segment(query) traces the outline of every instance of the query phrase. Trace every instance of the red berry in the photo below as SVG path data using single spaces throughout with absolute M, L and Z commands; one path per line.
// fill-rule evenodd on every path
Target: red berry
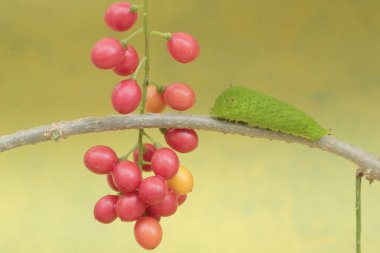
M 160 113 L 165 110 L 166 104 L 163 98 L 163 94 L 159 92 L 156 86 L 154 85 L 148 85 L 147 90 L 147 98 L 145 106 L 145 110 L 148 112 L 155 113 Z
M 87 168 L 91 171 L 97 174 L 107 174 L 111 172 L 118 161 L 118 158 L 116 154 L 111 148 L 104 146 L 95 146 L 87 151 L 84 157 L 84 163 Z
M 200 52 L 200 48 L 197 42 L 192 35 L 186 33 L 178 32 L 177 32 L 172 34 L 171 38 L 168 40 L 167 45 L 168 50 L 172 56 L 175 60 L 181 63 L 188 63 L 196 59 L 198 56 Z
M 192 129 L 168 129 L 165 133 L 165 139 L 168 145 L 175 150 L 182 153 L 187 153 L 193 151 L 198 145 L 198 137 L 196 132 Z
M 162 177 L 167 180 L 175 176 L 178 171 L 179 167 L 179 161 L 178 157 L 175 152 L 168 148 L 163 147 L 163 148 L 158 149 L 154 154 L 151 161 L 151 166 L 155 174 Z
M 157 176 L 153 176 L 147 178 L 143 180 L 139 186 L 139 196 L 142 201 L 149 205 L 156 205 L 160 203 L 164 200 L 167 193 L 168 189 L 166 182 L 163 178 Z
M 116 2 L 118 3 L 113 3 L 107 10 L 105 14 L 104 19 L 105 23 L 112 29 L 119 32 L 128 30 L 129 28 L 133 26 L 137 19 L 137 13 L 133 12 L 131 12 L 131 4 L 127 2 Z
M 187 195 L 178 195 L 178 199 L 177 197 L 178 202 L 178 206 L 183 204 L 187 198 Z
M 112 174 L 108 174 L 107 176 L 107 180 L 108 184 L 112 190 L 113 189 L 115 191 L 120 192 L 120 189 L 118 189 L 114 182 Z
M 124 59 L 124 49 L 122 45 L 118 40 L 111 38 L 103 38 L 95 44 L 93 48 L 91 54 L 91 60 L 95 66 L 101 69 L 109 69 L 113 68 L 118 65 L 121 64 Z
M 170 216 L 176 212 L 178 204 L 177 195 L 171 190 L 170 189 L 165 197 L 164 201 L 157 205 L 155 205 L 149 206 L 149 209 L 153 214 L 165 217 Z
M 117 163 L 112 172 L 113 179 L 116 187 L 125 193 L 135 191 L 141 182 L 142 178 L 142 176 L 141 172 L 136 164 L 130 161 L 122 161 L 118 163 Z
M 144 203 L 139 199 L 138 194 L 137 192 L 132 192 L 130 193 L 126 193 L 120 196 L 119 197 L 115 207 L 116 213 L 119 218 L 123 221 L 133 221 L 138 219 L 144 214 L 146 207 L 145 203 Z
M 134 227 L 134 233 L 136 241 L 145 249 L 150 250 L 156 248 L 160 243 L 162 239 L 162 230 L 161 226 L 158 221 L 151 217 L 147 216 L 144 217 L 139 219 L 136 223 Z
M 145 216 L 148 216 L 153 218 L 157 220 L 158 221 L 162 220 L 161 219 L 161 216 L 158 215 L 153 213 L 148 209 L 146 209 Z
M 115 210 L 115 206 L 118 199 L 118 196 L 114 195 L 107 195 L 103 197 L 96 203 L 96 204 L 94 208 L 94 213 L 95 219 L 102 223 L 106 223 L 105 224 L 113 222 L 116 218 L 117 216 Z
M 143 156 L 143 161 L 147 162 L 151 162 L 152 157 L 153 155 L 156 151 L 156 149 L 154 145 L 147 143 L 146 142 L 143 146 L 143 151 L 144 149 Z M 137 147 L 134 152 L 133 155 L 134 160 L 136 163 L 138 162 L 139 148 Z M 145 171 L 151 171 L 151 165 L 145 164 L 147 165 L 143 165 L 142 169 Z
M 112 104 L 115 110 L 122 114 L 127 114 L 132 112 L 137 108 L 140 103 L 142 94 L 141 93 L 141 89 L 136 81 L 132 79 L 128 79 L 128 80 L 121 81 L 113 90 L 111 98 Z
M 165 88 L 165 90 L 163 94 L 165 102 L 173 109 L 180 111 L 184 111 L 189 109 L 194 105 L 195 101 L 195 94 L 193 90 L 187 85 L 182 83 L 173 83 Z
M 130 45 L 128 45 L 124 53 L 124 59 L 121 63 L 121 64 L 112 69 L 114 70 L 113 71 L 119 75 L 123 76 L 127 76 L 133 74 L 137 68 L 139 63 L 139 58 L 138 54 L 135 49 L 135 48 Z

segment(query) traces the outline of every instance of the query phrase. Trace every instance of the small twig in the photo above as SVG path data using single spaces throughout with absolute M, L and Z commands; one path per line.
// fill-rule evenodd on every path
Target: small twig
M 359 169 L 356 174 L 356 201 L 355 205 L 356 215 L 356 253 L 361 253 L 361 180 L 363 176 L 360 169 Z
M 329 136 L 325 136 L 320 140 L 316 142 L 312 142 L 305 139 L 272 131 L 249 127 L 245 125 L 223 121 L 207 116 L 176 114 L 145 114 L 143 115 L 119 115 L 100 117 L 95 117 L 80 119 L 72 121 L 60 122 L 49 125 L 38 127 L 24 131 L 20 131 L 13 134 L 0 137 L 0 152 L 8 150 L 25 145 L 47 141 L 63 139 L 73 135 L 89 133 L 129 129 L 154 128 L 184 128 L 214 131 L 231 134 L 236 134 L 253 137 L 284 141 L 290 143 L 299 143 L 314 148 L 318 148 L 345 158 L 353 162 L 360 168 L 360 172 L 369 180 L 380 180 L 380 161 L 378 157 L 363 150 Z

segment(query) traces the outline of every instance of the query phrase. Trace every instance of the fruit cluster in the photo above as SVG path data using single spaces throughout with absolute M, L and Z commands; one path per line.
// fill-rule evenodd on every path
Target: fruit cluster
M 166 142 L 170 148 L 162 146 L 146 133 L 144 129 L 140 129 L 138 141 L 125 156 L 118 157 L 114 150 L 105 146 L 96 146 L 88 150 L 84 157 L 85 166 L 94 173 L 106 175 L 109 186 L 119 194 L 103 196 L 96 204 L 94 208 L 95 219 L 102 223 L 112 223 L 117 217 L 126 222 L 136 221 L 134 231 L 136 240 L 144 249 L 152 249 L 158 246 L 162 238 L 162 229 L 159 222 L 161 218 L 173 215 L 177 209 L 186 199 L 187 195 L 193 188 L 193 177 L 189 170 L 180 164 L 179 159 L 175 151 L 182 153 L 192 152 L 198 145 L 198 135 L 193 129 L 160 129 L 164 136 Z M 181 63 L 188 63 L 196 59 L 200 51 L 198 43 L 191 35 L 179 32 L 173 33 L 150 32 L 144 22 L 144 29 L 140 29 L 124 40 L 119 40 L 112 38 L 104 38 L 97 42 L 92 49 L 91 58 L 95 66 L 101 69 L 112 69 L 116 74 L 130 77 L 117 84 L 112 93 L 111 98 L 113 108 L 122 115 L 134 112 L 140 104 L 140 113 L 160 113 L 168 106 L 175 110 L 182 111 L 190 109 L 195 104 L 195 94 L 191 87 L 182 83 L 173 83 L 165 87 L 147 82 L 149 78 L 146 74 L 144 83 L 141 88 L 136 80 L 138 72 L 143 63 L 148 64 L 147 52 L 140 62 L 137 50 L 128 42 L 132 37 L 142 31 L 147 35 L 154 34 L 161 35 L 167 39 L 167 47 L 170 54 L 175 60 Z M 134 25 L 138 17 L 138 12 L 141 6 L 131 4 L 127 2 L 119 2 L 111 5 L 106 12 L 104 18 L 105 23 L 112 29 L 119 32 L 126 31 Z M 148 138 L 150 143 L 142 143 L 142 137 Z M 155 174 L 146 176 L 141 172 L 151 172 Z M 132 152 L 133 158 L 128 160 Z

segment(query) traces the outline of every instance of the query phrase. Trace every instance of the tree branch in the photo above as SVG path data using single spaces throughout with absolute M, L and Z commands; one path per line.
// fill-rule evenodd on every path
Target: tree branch
M 146 114 L 142 115 L 114 115 L 102 117 L 93 117 L 80 119 L 72 121 L 64 121 L 17 132 L 13 134 L 0 137 L 0 152 L 16 148 L 22 146 L 52 140 L 57 141 L 75 135 L 89 133 L 129 129 L 152 128 L 187 128 L 220 132 L 228 134 L 237 134 L 251 137 L 264 138 L 272 140 L 280 140 L 289 143 L 299 143 L 314 148 L 318 148 L 329 152 L 350 160 L 358 166 L 361 173 L 370 181 L 376 180 L 380 180 L 380 159 L 374 155 L 344 142 L 338 140 L 331 136 L 326 136 L 317 142 L 312 142 L 305 139 L 272 131 L 249 127 L 242 124 L 228 122 L 220 120 L 207 116 L 172 114 Z

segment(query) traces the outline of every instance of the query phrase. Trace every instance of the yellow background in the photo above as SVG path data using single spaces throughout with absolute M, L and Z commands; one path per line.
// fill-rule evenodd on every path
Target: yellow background
M 380 155 L 379 115 L 380 75 L 380 1 L 328 0 L 242 0 L 238 1 L 192 0 L 179 1 L 155 0 L 151 2 L 151 28 L 160 31 L 184 31 L 195 35 L 201 46 L 201 56 L 193 64 L 181 65 L 172 60 L 166 51 L 165 41 L 158 37 L 152 37 L 152 80 L 164 84 L 177 81 L 190 84 L 197 93 L 197 104 L 188 112 L 194 114 L 208 114 L 216 95 L 231 84 L 250 87 L 287 101 L 312 115 L 336 137 Z M 194 153 L 180 155 L 181 162 L 192 171 L 196 181 L 195 190 L 173 217 L 163 219 L 164 239 L 156 252 L 293 252 L 354 252 L 354 165 L 331 154 L 297 145 L 200 131 L 200 146 Z M 111 31 L 103 24 L 103 13 L 111 2 L 104 0 L 92 1 L 0 0 L 0 135 L 56 121 L 113 114 L 109 99 L 112 88 L 121 78 L 108 71 L 101 71 L 92 66 L 89 55 L 93 43 L 105 35 L 120 38 L 128 36 Z M 137 132 L 133 130 L 72 137 L 59 143 L 46 143 L 21 148 L 0 154 L 0 253 L 31 252 L 144 252 L 133 240 L 133 224 L 117 222 L 110 225 L 99 224 L 93 219 L 92 206 L 101 196 L 111 193 L 103 177 L 89 173 L 82 164 L 83 153 L 91 146 L 100 144 L 112 146 L 121 156 L 136 142 Z M 380 252 L 380 200 L 380 185 L 363 183 L 363 252 Z M 133 40 L 133 44 L 142 52 L 142 37 Z M 157 131 L 149 130 L 151 134 L 162 140 Z M 141 25 L 141 19 L 132 30 Z

